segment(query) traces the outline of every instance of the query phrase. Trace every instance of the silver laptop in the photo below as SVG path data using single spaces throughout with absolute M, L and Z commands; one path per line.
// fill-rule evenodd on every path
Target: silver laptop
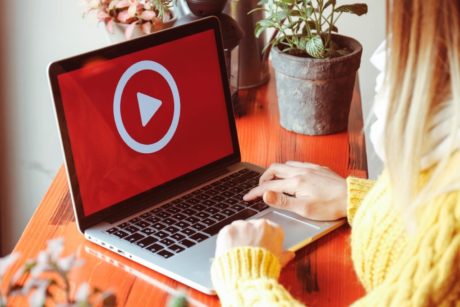
M 296 250 L 343 224 L 343 220 L 332 222 L 316 222 L 304 219 L 294 214 L 271 209 L 260 200 L 245 203 L 241 197 L 257 184 L 262 168 L 241 161 L 233 113 L 219 23 L 216 18 L 208 18 L 196 22 L 52 63 L 49 68 L 50 81 L 63 148 L 72 201 L 78 228 L 88 240 L 205 293 L 214 294 L 209 271 L 215 248 L 216 235 L 221 228 L 235 220 L 244 219 L 267 218 L 281 225 L 286 233 L 285 248 Z

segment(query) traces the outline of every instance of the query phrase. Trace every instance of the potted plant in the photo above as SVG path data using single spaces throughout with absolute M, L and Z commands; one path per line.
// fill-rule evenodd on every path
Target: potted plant
M 272 63 L 275 73 L 281 125 L 288 130 L 309 135 L 318 135 L 335 133 L 347 129 L 349 113 L 356 73 L 360 65 L 362 47 L 359 42 L 352 38 L 336 34 L 338 30 L 335 24 L 343 13 L 351 13 L 359 16 L 367 13 L 367 4 L 337 5 L 335 0 L 260 0 L 258 10 L 264 10 L 267 16 L 256 24 L 255 34 L 258 38 L 267 28 L 275 30 L 266 48 L 265 53 L 271 48 Z
M 173 0 L 85 0 L 87 5 L 87 10 L 85 14 L 95 11 L 99 21 L 104 23 L 112 41 L 119 41 L 124 39 L 128 39 L 150 33 L 172 26 L 177 19 L 172 8 Z

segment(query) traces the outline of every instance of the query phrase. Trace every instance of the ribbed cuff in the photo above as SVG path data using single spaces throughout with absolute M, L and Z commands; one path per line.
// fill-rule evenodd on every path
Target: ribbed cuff
M 279 259 L 266 249 L 258 247 L 239 247 L 230 250 L 224 254 L 214 259 L 211 269 L 211 274 L 213 283 L 216 290 L 220 296 L 227 289 L 235 287 L 237 281 L 244 279 L 271 278 L 278 279 L 281 269 Z
M 370 189 L 374 186 L 375 182 L 371 180 L 354 177 L 350 176 L 346 178 L 347 186 L 347 215 L 348 222 L 351 226 L 356 212 Z

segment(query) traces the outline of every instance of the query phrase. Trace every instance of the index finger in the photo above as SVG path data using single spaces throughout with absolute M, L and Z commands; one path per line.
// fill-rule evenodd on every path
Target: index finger
M 294 189 L 295 185 L 294 178 L 286 178 L 288 179 L 283 179 L 267 181 L 262 183 L 258 186 L 249 191 L 248 193 L 243 196 L 243 200 L 248 201 L 253 200 L 257 198 L 262 196 L 268 190 L 281 193 L 296 194 Z
M 271 165 L 270 165 L 268 169 L 262 174 L 259 180 L 259 184 L 261 184 L 267 181 L 277 178 L 285 179 L 286 178 L 290 178 L 299 175 L 303 172 L 303 168 L 301 168 L 294 166 L 289 165 L 285 164 L 275 163 Z

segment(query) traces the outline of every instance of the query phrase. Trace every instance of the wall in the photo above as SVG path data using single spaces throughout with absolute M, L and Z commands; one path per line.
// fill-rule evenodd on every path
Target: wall
M 7 21 L 8 49 L 7 60 L 8 64 L 6 86 L 8 90 L 7 110 L 10 139 L 8 149 L 11 158 L 9 162 L 11 187 L 9 206 L 3 206 L 2 234 L 5 251 L 9 251 L 15 244 L 35 209 L 43 197 L 62 162 L 60 146 L 47 79 L 47 67 L 50 62 L 105 45 L 107 41 L 102 25 L 98 26 L 93 15 L 83 19 L 82 14 L 84 8 L 80 0 L 46 0 L 46 4 L 42 1 L 25 0 L 5 1 L 3 10 L 8 12 Z
M 3 9 L 0 13 L 0 42 L 2 42 L 0 45 L 0 170 L 4 170 L 6 163 L 6 157 L 4 148 L 6 148 L 6 136 L 5 109 L 4 80 L 5 70 L 4 66 L 5 60 L 5 48 L 6 44 L 2 43 L 6 41 L 4 31 L 4 20 L 3 18 L 4 12 Z M 3 233 L 4 224 L 2 221 L 2 208 L 8 203 L 7 194 L 6 182 L 7 174 L 4 172 L 0 172 L 0 234 Z M 2 255 L 2 239 L 0 235 L 0 258 Z
M 46 70 L 49 62 L 105 45 L 107 41 L 102 24 L 97 26 L 94 16 L 82 18 L 83 7 L 80 0 L 46 0 L 46 5 L 41 1 L 25 0 L 5 1 L 3 11 L 8 13 L 6 34 L 8 35 L 7 76 L 6 86 L 8 90 L 7 109 L 8 127 L 11 138 L 6 149 L 11 158 L 9 161 L 10 201 L 2 206 L 1 236 L 4 243 L 4 252 L 11 251 L 30 217 L 43 197 L 62 162 L 61 152 L 48 85 Z M 369 63 L 369 56 L 383 38 L 384 26 L 384 1 L 367 1 L 370 14 L 360 17 L 344 15 L 339 23 L 340 32 L 358 39 L 365 46 L 360 73 L 361 86 L 364 109 L 367 113 L 371 104 L 376 71 Z M 371 175 L 375 176 L 380 166 L 373 161 L 370 146 L 368 147 Z

